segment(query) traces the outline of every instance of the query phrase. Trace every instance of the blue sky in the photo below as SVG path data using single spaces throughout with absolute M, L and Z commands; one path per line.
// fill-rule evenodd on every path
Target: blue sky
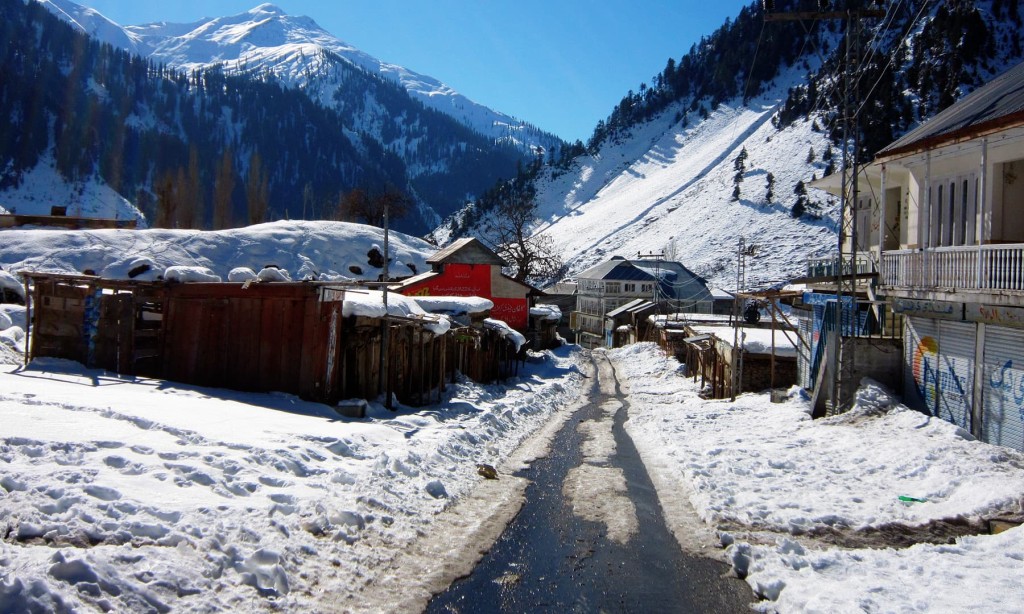
M 690 0 L 416 0 L 279 0 L 272 2 L 291 15 L 307 15 L 338 38 L 378 58 L 439 79 L 471 99 L 534 124 L 565 139 L 586 141 L 598 120 L 604 119 L 629 89 L 635 90 L 663 69 L 669 56 L 679 60 L 700 37 L 711 33 L 750 2 L 739 0 L 700 1 Z M 146 0 L 75 0 L 126 26 L 156 21 L 189 22 L 205 17 L 236 14 L 260 4 L 259 0 L 176 0 L 164 3 Z

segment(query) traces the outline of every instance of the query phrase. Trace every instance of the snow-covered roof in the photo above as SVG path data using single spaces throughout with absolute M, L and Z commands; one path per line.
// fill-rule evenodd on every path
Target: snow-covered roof
M 368 254 L 374 245 L 383 243 L 383 230 L 372 226 L 343 222 L 315 221 L 279 221 L 235 229 L 215 231 L 164 229 L 129 230 L 125 229 L 92 230 L 5 229 L 0 244 L 0 267 L 10 272 L 29 271 L 79 275 L 88 269 L 107 279 L 155 279 L 171 266 L 203 266 L 222 278 L 227 278 L 232 268 L 247 267 L 258 272 L 270 264 L 289 272 L 293 279 L 309 279 L 322 281 L 377 280 L 382 269 L 372 264 Z M 392 273 L 429 270 L 426 259 L 434 248 L 426 241 L 397 232 L 390 232 L 390 251 L 393 261 L 404 262 L 405 266 L 392 268 Z M 144 277 L 130 275 L 142 265 L 148 267 Z
M 537 317 L 543 320 L 552 321 L 557 321 L 561 319 L 562 315 L 561 309 L 557 305 L 545 304 L 538 304 L 530 308 L 530 316 Z
M 484 264 L 502 266 L 507 266 L 506 262 L 492 250 L 473 236 L 456 240 L 427 259 L 428 264 L 454 263 L 477 264 Z
M 746 352 L 754 354 L 772 354 L 772 329 L 766 328 L 757 328 L 741 327 L 739 333 L 742 347 Z M 719 339 L 732 344 L 734 337 L 734 328 L 730 326 L 698 325 L 690 327 L 697 335 L 713 334 Z M 776 330 L 774 334 L 774 352 L 776 356 L 797 356 L 797 349 L 790 340 L 795 338 L 791 331 L 789 339 L 784 332 Z
M 640 298 L 629 302 L 607 313 L 605 317 L 608 318 L 614 318 L 626 313 L 639 313 L 656 308 L 655 304 L 645 299 Z
M 489 312 L 495 305 L 491 300 L 480 297 L 430 296 L 415 296 L 411 298 L 426 311 L 432 313 L 448 313 L 459 314 L 464 313 L 469 314 Z
M 414 299 L 393 293 L 388 293 L 386 310 L 384 303 L 383 292 L 374 290 L 346 290 L 342 310 L 343 317 L 356 316 L 375 318 L 381 318 L 386 315 L 418 319 L 422 321 L 425 328 L 438 335 L 443 335 L 451 328 L 451 321 L 443 315 L 427 313 Z
M 483 321 L 485 328 L 497 331 L 501 337 L 513 343 L 517 352 L 526 344 L 526 339 L 524 335 L 513 329 L 504 321 L 488 318 Z

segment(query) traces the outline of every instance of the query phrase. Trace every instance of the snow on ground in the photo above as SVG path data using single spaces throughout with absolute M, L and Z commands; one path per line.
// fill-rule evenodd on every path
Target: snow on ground
M 757 606 L 763 611 L 800 612 L 851 612 L 956 611 L 1019 612 L 1024 598 L 1024 526 L 1000 534 L 962 537 L 946 545 L 919 544 L 905 549 L 826 547 L 824 537 L 884 532 L 910 534 L 940 521 L 969 522 L 1024 510 L 1024 453 L 975 441 L 959 427 L 906 408 L 874 384 L 866 382 L 851 413 L 812 422 L 807 399 L 794 391 L 786 402 L 773 405 L 766 394 L 744 394 L 734 402 L 701 400 L 697 383 L 683 376 L 678 364 L 652 344 L 639 344 L 609 352 L 629 388 L 631 407 L 627 430 L 639 449 L 681 543 L 688 539 L 672 510 L 678 509 L 680 493 L 689 493 L 689 502 L 706 523 L 721 531 L 722 544 L 734 542 L 725 553 L 737 571 L 764 600 Z
M 204 267 L 225 280 L 234 268 L 244 267 L 259 271 L 269 266 L 288 272 L 292 279 L 377 280 L 382 271 L 383 229 L 354 223 L 317 221 L 279 221 L 236 229 L 215 231 L 153 229 L 143 230 L 85 230 L 3 229 L 0 245 L 0 267 L 10 272 L 27 271 L 80 274 L 88 270 L 102 277 L 120 279 L 153 279 L 171 266 Z M 393 278 L 430 270 L 425 260 L 437 249 L 423 240 L 396 232 L 390 232 L 389 252 L 392 259 L 390 274 Z M 380 260 L 369 255 L 376 251 Z M 139 272 L 140 267 L 148 267 L 143 274 Z
M 464 381 L 452 386 L 443 405 L 391 413 L 373 402 L 367 419 L 343 419 L 328 407 L 281 394 L 256 394 L 200 388 L 151 379 L 120 377 L 64 361 L 37 360 L 28 369 L 7 365 L 0 372 L 0 611 L 118 610 L 123 611 L 387 610 L 390 605 L 374 595 L 427 595 L 423 577 L 395 573 L 418 541 L 441 542 L 448 557 L 460 546 L 448 531 L 436 529 L 448 510 L 478 486 L 477 462 L 504 468 L 520 443 L 582 394 L 581 375 L 575 350 L 535 355 L 520 377 L 500 386 L 482 386 Z M 513 489 L 516 480 L 504 475 L 496 484 Z M 444 567 L 434 559 L 423 564 Z

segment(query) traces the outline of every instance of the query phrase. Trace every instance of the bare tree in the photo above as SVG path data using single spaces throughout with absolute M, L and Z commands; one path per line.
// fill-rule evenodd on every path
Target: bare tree
M 390 220 L 398 219 L 407 215 L 412 200 L 405 194 L 395 188 L 389 188 L 379 195 L 371 197 L 367 192 L 359 188 L 355 188 L 351 191 L 340 195 L 334 218 L 340 221 L 357 221 L 379 227 L 383 226 L 384 213 L 386 208 Z
M 537 219 L 536 204 L 532 196 L 509 194 L 503 195 L 498 205 L 485 217 L 480 226 L 483 234 L 481 239 L 492 247 L 497 254 L 509 263 L 508 274 L 519 282 L 532 283 L 556 280 L 564 275 L 566 267 L 556 248 L 553 238 L 547 235 L 530 234 Z

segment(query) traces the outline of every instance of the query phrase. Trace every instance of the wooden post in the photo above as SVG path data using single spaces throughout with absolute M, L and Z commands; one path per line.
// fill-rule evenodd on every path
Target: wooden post
M 32 323 L 31 298 L 30 291 L 29 276 L 23 273 L 23 279 L 26 310 L 26 317 L 25 321 L 26 327 L 24 344 L 24 366 L 27 367 L 31 359 L 30 349 L 32 336 L 30 332 L 34 330 Z
M 775 375 L 775 341 L 776 319 L 776 307 L 777 307 L 774 296 L 768 300 L 770 300 L 772 320 L 771 339 L 770 373 L 770 389 L 774 391 Z

